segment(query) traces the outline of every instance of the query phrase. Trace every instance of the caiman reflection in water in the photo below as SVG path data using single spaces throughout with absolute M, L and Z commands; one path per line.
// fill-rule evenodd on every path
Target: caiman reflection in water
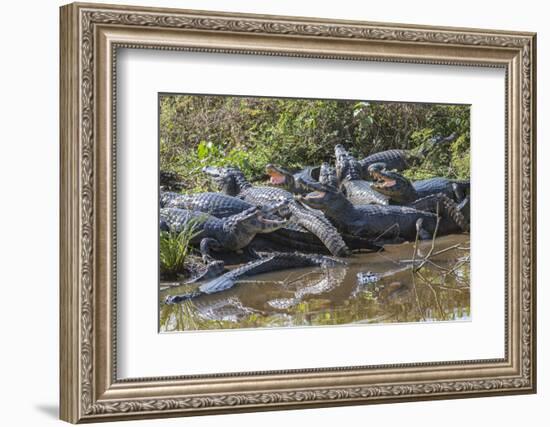
M 386 246 L 382 253 L 356 254 L 349 259 L 346 267 L 320 268 L 305 268 L 268 273 L 241 280 L 231 289 L 216 294 L 206 295 L 178 304 L 164 304 L 165 296 L 179 294 L 189 289 L 190 285 L 177 286 L 173 283 L 161 283 L 160 328 L 161 332 L 219 329 L 334 325 L 366 323 L 453 321 L 470 319 L 470 266 L 469 233 L 436 238 L 434 247 L 431 241 L 418 242 L 418 251 L 414 254 L 414 243 Z

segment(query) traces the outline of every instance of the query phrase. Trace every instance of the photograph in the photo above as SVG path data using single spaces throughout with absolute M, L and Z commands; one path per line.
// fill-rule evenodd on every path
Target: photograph
M 470 321 L 470 105 L 369 100 L 312 99 L 204 94 L 159 93 L 159 241 L 159 332 L 175 332 L 234 329 L 339 326 L 409 322 Z

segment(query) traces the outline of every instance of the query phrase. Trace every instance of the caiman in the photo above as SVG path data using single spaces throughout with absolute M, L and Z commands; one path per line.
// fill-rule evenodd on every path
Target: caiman
M 359 162 L 348 152 L 344 148 L 341 144 L 335 145 L 336 169 L 336 176 L 341 190 L 353 204 L 357 205 L 368 204 L 373 204 L 388 205 L 388 197 L 378 192 L 371 187 L 371 183 L 362 179 L 361 172 L 361 168 Z
M 257 236 L 253 243 L 257 243 L 262 248 L 261 240 L 269 240 L 262 247 L 268 247 L 273 246 L 274 251 L 297 251 L 310 253 L 327 254 L 331 253 L 319 238 L 298 224 L 294 222 L 292 216 L 288 223 L 282 228 L 266 235 Z M 375 242 L 371 239 L 363 238 L 349 234 L 344 233 L 340 233 L 347 247 L 352 250 L 378 251 L 382 249 L 382 245 L 379 241 Z
M 160 201 L 160 206 L 166 208 L 171 207 L 196 211 L 204 212 L 218 218 L 225 218 L 242 212 L 247 209 L 254 207 L 254 205 L 238 198 L 221 193 L 215 193 L 209 192 L 205 193 L 185 194 L 161 192 Z M 277 249 L 285 248 L 292 251 L 296 250 L 306 252 L 322 253 L 329 252 L 321 240 L 312 233 L 297 223 L 293 217 L 285 226 L 264 237 L 280 245 Z M 378 250 L 381 248 L 372 242 L 352 236 L 343 236 L 345 243 L 352 249 L 363 249 Z M 271 214 L 271 205 L 267 205 L 267 208 L 262 207 L 269 219 Z M 168 230 L 168 226 L 161 221 L 161 229 Z M 282 217 L 286 207 L 283 203 L 282 212 L 276 213 Z
M 174 208 L 160 208 L 160 215 L 161 227 L 167 227 L 170 232 L 179 233 L 192 222 L 194 234 L 190 243 L 199 245 L 203 261 L 207 263 L 214 261 L 210 251 L 234 251 L 245 248 L 258 233 L 270 233 L 284 226 L 288 220 L 267 218 L 265 212 L 258 207 L 252 207 L 240 213 L 221 219 L 203 212 Z M 281 206 L 273 205 L 273 211 L 277 210 Z M 283 201 L 278 204 L 286 203 Z
M 442 193 L 459 203 L 462 202 L 469 193 L 470 188 L 470 184 L 469 180 L 456 180 L 440 177 L 433 178 L 412 182 L 400 173 L 388 170 L 384 163 L 375 163 L 369 167 L 369 172 L 375 179 L 373 186 L 377 191 L 389 197 L 392 202 L 399 204 L 409 204 L 424 197 Z
M 294 194 L 306 194 L 310 191 L 300 182 L 319 182 L 322 184 L 337 187 L 338 183 L 335 169 L 325 162 L 319 167 L 307 167 L 297 172 L 292 172 L 280 166 L 269 164 L 266 167 L 266 172 L 270 177 L 270 184 L 275 186 L 284 188 Z
M 220 193 L 209 192 L 190 194 L 181 194 L 165 192 L 161 192 L 160 201 L 160 207 L 169 207 L 203 212 L 207 213 L 218 218 L 225 218 L 242 212 L 247 209 L 254 207 L 254 205 L 236 197 Z
M 419 146 L 413 149 L 408 150 L 400 149 L 394 149 L 378 152 L 359 160 L 363 179 L 371 179 L 368 169 L 370 165 L 381 162 L 386 164 L 387 169 L 401 171 L 421 163 L 432 150 L 437 146 L 454 141 L 458 135 L 454 133 L 446 137 L 437 136 L 423 143 Z
M 195 290 L 184 294 L 167 296 L 165 303 L 172 304 L 198 297 L 205 294 L 211 294 L 223 291 L 231 288 L 237 283 L 239 279 L 269 272 L 289 269 L 315 266 L 326 267 L 346 266 L 345 262 L 332 258 L 324 256 L 312 254 L 290 253 L 271 253 L 228 272 L 219 277 L 204 283 Z
M 463 231 L 466 225 L 466 221 L 461 213 L 456 211 L 448 212 L 443 211 L 439 217 L 434 213 L 406 206 L 386 205 L 355 205 L 346 198 L 343 193 L 331 187 L 320 184 L 308 184 L 313 191 L 305 196 L 296 196 L 302 201 L 315 209 L 321 210 L 337 224 L 339 228 L 348 233 L 363 237 L 376 238 L 383 236 L 400 237 L 411 241 L 418 235 L 420 239 L 429 239 L 433 237 L 437 227 L 437 235 L 444 235 Z
M 336 256 L 348 256 L 350 251 L 339 232 L 322 213 L 303 206 L 295 201 L 292 193 L 282 188 L 262 186 L 253 186 L 239 169 L 230 167 L 204 167 L 203 171 L 212 177 L 223 193 L 240 198 L 254 205 L 262 206 L 281 201 L 287 201 L 289 213 L 294 222 L 312 233 L 326 246 L 330 253 Z
M 307 194 L 308 189 L 298 183 L 302 181 L 312 181 L 314 182 L 319 181 L 321 167 L 306 167 L 296 172 L 292 172 L 282 167 L 272 164 L 268 164 L 266 167 L 266 172 L 270 177 L 270 184 L 278 187 L 282 187 L 294 194 Z

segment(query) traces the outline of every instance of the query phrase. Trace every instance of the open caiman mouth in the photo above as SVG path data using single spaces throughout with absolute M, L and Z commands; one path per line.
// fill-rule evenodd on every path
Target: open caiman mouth
M 286 184 L 286 181 L 287 177 L 283 174 L 274 168 L 269 165 L 266 167 L 266 171 L 269 176 L 270 176 L 270 181 L 269 179 L 270 184 L 279 186 L 282 185 Z
M 257 211 L 249 213 L 248 213 L 241 216 L 239 218 L 240 221 L 247 221 L 253 218 L 258 218 L 260 217 L 260 213 Z
M 310 193 L 303 197 L 306 199 L 320 199 L 326 196 L 326 192 L 320 191 L 315 191 Z
M 275 185 L 284 185 L 286 182 L 286 177 L 283 175 L 277 172 L 273 173 L 274 172 L 270 173 L 270 184 Z
M 374 189 L 375 188 L 390 188 L 396 185 L 396 180 L 392 179 L 391 179 L 376 171 L 371 171 L 371 174 L 375 180 L 373 184 Z
M 266 225 L 278 227 L 276 226 L 284 226 L 287 222 L 287 220 L 283 219 L 271 219 L 266 217 L 262 214 L 259 214 L 257 218 L 260 222 Z

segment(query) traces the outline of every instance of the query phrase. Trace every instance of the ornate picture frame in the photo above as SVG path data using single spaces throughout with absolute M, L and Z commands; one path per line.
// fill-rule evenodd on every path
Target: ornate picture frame
M 71 423 L 298 408 L 527 393 L 536 392 L 536 143 L 536 34 L 530 33 L 314 19 L 76 3 L 61 7 L 60 120 L 61 149 L 60 264 L 60 351 L 61 418 Z M 506 136 L 506 185 L 505 240 L 505 357 L 500 359 L 315 369 L 230 374 L 222 373 L 199 376 L 117 379 L 116 290 L 116 108 L 116 62 L 118 48 L 192 51 L 217 53 L 409 63 L 500 67 L 505 70 Z

